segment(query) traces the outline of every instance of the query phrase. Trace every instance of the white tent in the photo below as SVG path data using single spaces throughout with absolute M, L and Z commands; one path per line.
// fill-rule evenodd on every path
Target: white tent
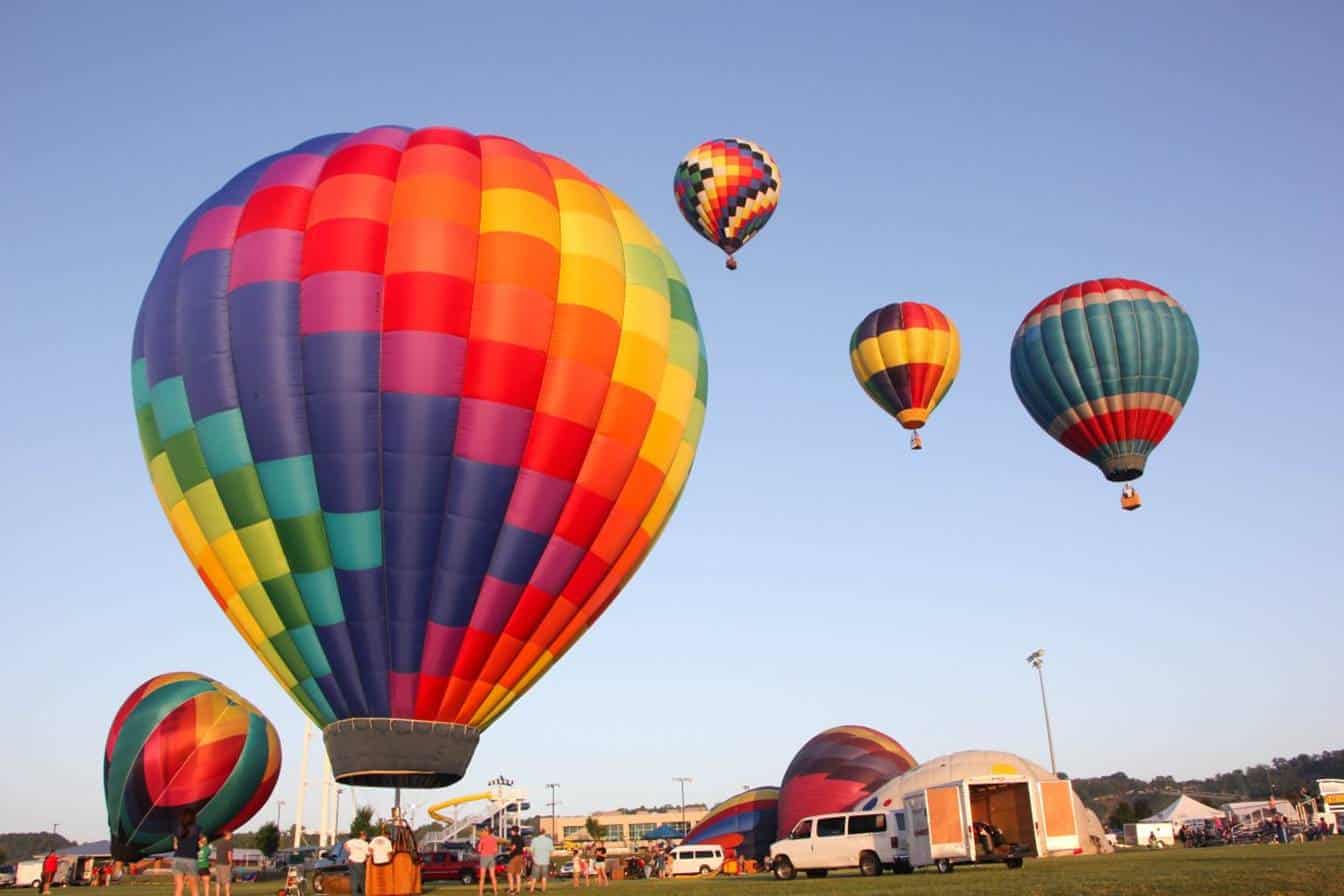
M 1175 824 L 1179 824 L 1195 820 L 1214 819 L 1224 817 L 1224 812 L 1205 805 L 1187 795 L 1181 795 L 1172 803 L 1162 810 L 1142 820 L 1146 822 L 1171 822 Z

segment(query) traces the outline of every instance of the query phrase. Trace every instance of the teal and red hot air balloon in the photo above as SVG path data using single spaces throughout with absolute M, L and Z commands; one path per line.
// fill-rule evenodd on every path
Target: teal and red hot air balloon
M 133 861 L 145 855 L 168 850 L 182 810 L 195 809 L 199 827 L 209 835 L 236 830 L 259 810 L 274 790 L 281 764 L 281 750 L 276 731 L 267 718 L 235 692 L 216 681 L 194 673 L 182 672 L 157 676 L 136 688 L 119 709 L 109 730 L 104 753 L 104 789 L 113 856 L 120 861 Z
M 883 733 L 864 726 L 840 726 L 822 732 L 810 739 L 793 758 L 784 775 L 779 792 L 777 839 L 783 839 L 801 818 L 819 814 L 848 811 L 883 785 L 916 765 L 914 758 L 901 744 Z
M 778 166 L 764 147 L 740 137 L 709 140 L 692 149 L 679 164 L 674 177 L 674 194 L 681 214 L 695 231 L 726 253 L 726 268 L 734 270 L 738 267 L 734 254 L 763 229 L 778 205 L 781 182 Z
M 1199 355 L 1195 331 L 1189 315 L 1172 297 L 1155 286 L 1136 280 L 1113 278 L 1076 283 L 1047 297 L 1028 313 L 1014 337 L 1011 352 L 1011 376 L 1018 397 L 1039 426 L 1068 449 L 1097 466 L 1109 481 L 1126 483 L 1121 505 L 1128 509 L 1138 507 L 1138 495 L 1128 483 L 1143 474 L 1148 456 L 1168 433 L 1187 402 L 1197 374 Z
M 375 786 L 441 787 L 460 779 L 483 731 L 570 648 L 615 598 L 653 547 L 687 482 L 705 412 L 708 369 L 691 295 L 674 260 L 625 202 L 569 164 L 508 139 L 445 128 L 379 127 L 315 138 L 245 168 L 188 216 L 170 242 L 144 296 L 132 341 L 132 387 L 142 446 L 156 494 L 184 550 L 221 609 L 302 709 L 321 726 L 338 781 Z

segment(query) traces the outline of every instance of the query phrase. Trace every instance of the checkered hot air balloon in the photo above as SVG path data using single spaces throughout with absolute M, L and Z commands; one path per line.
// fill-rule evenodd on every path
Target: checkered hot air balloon
M 853 332 L 850 345 L 850 360 L 855 377 L 872 400 L 912 433 L 911 448 L 923 448 L 918 432 L 948 392 L 958 372 L 960 357 L 959 334 L 951 321 L 935 306 L 914 302 L 889 304 L 868 314 Z
M 173 237 L 144 298 L 134 335 L 132 384 L 143 450 L 157 495 L 181 544 L 220 607 L 301 707 L 321 725 L 338 780 L 374 786 L 442 787 L 461 778 L 482 731 L 544 673 L 604 611 L 640 565 L 670 517 L 689 475 L 705 411 L 708 368 L 691 295 L 673 258 L 622 200 L 569 164 L 508 139 L 442 128 L 377 127 L 357 133 L 322 136 L 248 166 L 190 215 Z
M 1143 474 L 1148 454 L 1163 440 L 1180 414 L 1192 390 L 1198 367 L 1198 345 L 1191 318 L 1173 298 L 1156 287 L 1137 280 L 1113 278 L 1075 283 L 1047 297 L 1028 314 L 1017 331 L 1011 347 L 1011 377 L 1017 395 L 1037 424 L 1065 447 L 1097 466 L 1109 481 L 1128 483 Z M 1138 506 L 1137 494 L 1127 485 L 1121 504 L 1128 510 Z
M 281 747 L 274 727 L 253 705 L 217 681 L 191 672 L 158 675 L 136 688 L 119 709 L 109 730 L 104 753 L 104 789 L 114 858 L 130 862 L 145 855 L 170 849 L 172 834 L 184 809 L 196 810 L 198 827 L 209 836 L 239 828 L 263 806 L 275 787 L 281 764 Z
M 777 165 L 769 153 L 757 144 L 742 138 L 726 138 L 706 141 L 690 151 L 678 166 L 674 179 L 674 191 L 680 212 L 692 228 L 727 254 L 726 268 L 735 271 L 737 264 L 733 255 L 762 229 L 778 205 L 781 182 Z

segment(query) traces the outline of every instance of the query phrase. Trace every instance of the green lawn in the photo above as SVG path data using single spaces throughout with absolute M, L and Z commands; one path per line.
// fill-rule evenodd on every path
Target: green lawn
M 873 879 L 835 872 L 825 879 L 800 879 L 785 883 L 766 877 L 614 882 L 608 891 L 614 894 L 646 894 L 712 896 L 810 896 L 833 893 L 882 893 L 894 896 L 937 894 L 944 896 L 1057 896 L 1157 896 L 1161 894 L 1212 894 L 1234 896 L 1344 896 L 1344 836 L 1322 842 L 1281 846 L 1263 845 L 1192 850 L 1130 851 L 1113 855 L 1028 861 L 1020 871 L 994 866 L 960 869 L 949 875 L 940 875 L 930 869 L 906 876 L 889 874 Z M 278 883 L 235 885 L 234 896 L 274 896 Z M 476 891 L 454 883 L 437 883 L 428 891 L 443 896 Z M 121 889 L 151 889 L 161 893 L 166 883 L 134 883 Z M 567 880 L 551 887 L 561 893 L 572 892 Z

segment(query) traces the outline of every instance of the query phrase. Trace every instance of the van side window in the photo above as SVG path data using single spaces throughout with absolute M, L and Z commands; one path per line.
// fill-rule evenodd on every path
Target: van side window
M 905 817 L 904 813 L 895 813 L 895 817 L 897 830 L 903 832 L 906 830 Z
M 868 834 L 885 831 L 886 827 L 886 819 L 884 814 L 850 815 L 848 825 L 848 833 L 852 835 L 857 834 Z
M 812 827 L 812 821 L 809 819 L 798 823 L 790 835 L 790 839 L 807 839 L 811 837 Z
M 844 816 L 832 817 L 817 819 L 817 837 L 843 836 L 845 833 L 845 824 L 846 820 Z

